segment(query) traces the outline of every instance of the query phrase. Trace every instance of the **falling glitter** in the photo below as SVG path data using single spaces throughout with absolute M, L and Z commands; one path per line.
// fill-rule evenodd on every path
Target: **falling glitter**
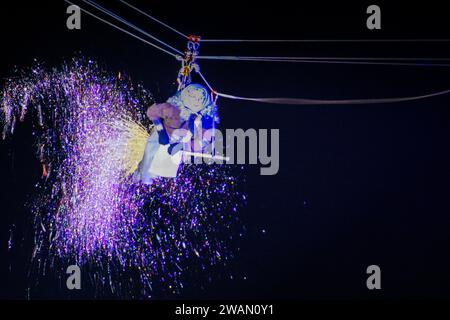
M 103 70 L 93 61 L 76 57 L 58 69 L 47 70 L 39 64 L 8 79 L 0 98 L 4 126 L 2 134 L 4 139 L 13 134 L 18 121 L 24 121 L 27 114 L 31 114 L 39 159 L 42 164 L 43 178 L 37 185 L 37 196 L 32 208 L 35 232 L 31 271 L 38 276 L 46 273 L 48 269 L 64 272 L 68 265 L 77 264 L 87 271 L 94 287 L 114 294 L 135 297 L 154 296 L 156 291 L 178 293 L 189 275 L 202 276 L 206 271 L 226 265 L 233 256 L 233 242 L 239 228 L 237 211 L 246 198 L 239 190 L 240 174 L 236 175 L 236 168 L 220 165 L 183 165 L 176 179 L 156 179 L 152 185 L 132 184 L 128 174 L 136 164 L 130 163 L 125 156 L 130 144 L 130 123 L 145 135 L 149 124 L 141 113 L 153 98 L 141 85 L 136 87 L 122 74 L 115 76 Z

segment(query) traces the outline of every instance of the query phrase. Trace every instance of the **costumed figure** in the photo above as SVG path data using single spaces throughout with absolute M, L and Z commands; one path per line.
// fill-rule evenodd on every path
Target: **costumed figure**
M 148 108 L 147 113 L 148 118 L 153 122 L 154 126 L 147 141 L 143 157 L 136 170 L 133 175 L 133 181 L 151 184 L 154 178 L 161 177 L 172 178 L 176 177 L 180 165 L 183 160 L 183 154 L 186 150 L 201 153 L 212 142 L 213 137 L 204 133 L 209 130 L 214 130 L 215 126 L 219 119 L 216 105 L 208 89 L 201 85 L 196 83 L 192 83 L 187 85 L 164 103 L 154 104 Z

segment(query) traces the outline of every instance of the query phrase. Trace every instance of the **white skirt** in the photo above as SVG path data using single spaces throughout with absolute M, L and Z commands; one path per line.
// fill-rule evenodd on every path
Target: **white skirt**
M 177 173 L 182 160 L 182 152 L 178 152 L 171 156 L 168 151 L 170 144 L 162 145 L 159 142 L 159 138 L 156 129 L 150 136 L 147 142 L 143 158 L 133 176 L 134 181 L 149 184 L 153 181 L 154 178 L 160 177 L 173 178 L 177 176 Z

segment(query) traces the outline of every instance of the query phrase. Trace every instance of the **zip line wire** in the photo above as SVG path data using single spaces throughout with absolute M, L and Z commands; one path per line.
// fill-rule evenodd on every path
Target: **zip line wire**
M 344 42 L 401 42 L 450 42 L 450 39 L 422 39 L 417 39 L 202 39 L 202 42 L 217 42 L 240 43 L 244 42 L 263 43 L 281 43 L 285 42 L 304 43 L 312 43 L 316 42 L 318 43 L 325 42 L 337 42 L 335 43 Z M 182 37 L 188 40 L 189 36 L 185 34 L 154 17 L 124 0 L 117 0 L 122 3 L 145 16 L 158 23 L 170 30 L 176 33 Z
M 259 62 L 286 62 L 309 63 L 342 64 L 367 65 L 380 65 L 403 66 L 422 66 L 427 67 L 432 66 L 449 67 L 449 64 L 406 63 L 392 62 L 373 62 L 368 60 L 412 61 L 439 61 L 450 60 L 446 58 L 366 58 L 356 57 L 352 58 L 334 57 L 266 57 L 224 56 L 198 56 L 197 59 L 212 60 L 250 61 Z M 182 52 L 160 40 L 154 36 L 144 31 L 117 15 L 90 0 L 84 0 L 82 1 L 96 8 L 106 14 L 134 29 L 155 40 L 176 52 L 178 56 L 166 50 L 163 51 L 173 56 L 178 60 L 182 59 Z M 121 28 L 116 25 L 97 16 L 84 9 L 80 8 L 83 11 L 103 22 L 109 25 L 161 50 L 162 48 L 139 37 Z M 123 0 L 117 0 L 128 6 L 184 37 L 189 37 L 166 24 L 150 15 L 135 7 Z M 304 41 L 330 41 L 349 42 L 354 40 L 286 40 L 299 42 Z M 372 39 L 377 42 L 384 41 L 396 41 L 385 39 Z M 356 39 L 353 41 L 372 41 L 369 39 Z M 428 39 L 432 41 L 446 41 L 446 39 Z M 402 41 L 415 41 L 412 39 L 398 39 Z M 255 42 L 264 41 L 262 40 L 249 40 Z M 414 39 L 417 41 L 425 40 L 427 39 Z M 272 40 L 275 41 L 287 41 L 285 40 Z M 65 1 L 72 4 L 70 1 L 66 0 Z M 324 60 L 319 62 L 315 60 Z M 229 40 L 232 41 L 239 41 L 237 40 Z
M 197 59 L 224 60 L 270 62 L 293 62 L 316 63 L 376 64 L 403 65 L 426 66 L 450 66 L 450 64 L 436 64 L 389 62 L 384 61 L 448 61 L 448 58 L 365 58 L 358 57 L 354 58 L 347 58 L 341 57 L 337 58 L 321 57 L 255 57 L 225 56 L 198 56 Z M 390 103 L 419 100 L 444 95 L 449 94 L 450 90 L 446 90 L 429 94 L 409 97 L 391 98 L 365 99 L 322 100 L 318 99 L 290 98 L 254 98 L 237 96 L 218 92 L 214 90 L 198 68 L 194 68 L 208 87 L 216 96 L 225 98 L 274 104 L 295 105 L 343 105 Z M 181 52 L 139 28 L 133 25 L 124 19 L 90 0 L 84 0 L 82 1 L 94 7 L 102 12 L 153 39 L 180 54 Z M 82 8 L 79 8 L 84 12 L 100 21 L 109 25 L 153 47 L 174 57 L 178 60 L 183 60 L 182 56 L 173 53 L 130 32 Z M 171 29 L 181 35 L 186 36 L 167 25 L 134 7 L 122 0 L 118 0 Z M 73 5 L 69 0 L 64 1 Z M 446 41 L 444 38 L 439 41 Z M 372 62 L 374 61 L 383 61 L 381 62 Z M 280 42 L 285 40 L 279 40 Z
M 134 6 L 123 0 L 118 0 L 122 3 L 133 9 L 138 12 L 142 14 L 156 22 L 162 25 L 172 31 L 178 34 L 186 39 L 190 38 L 189 37 L 181 32 L 163 22 L 147 13 Z
M 155 48 L 172 56 L 175 58 L 179 58 L 177 57 L 179 56 L 165 49 L 146 40 L 122 28 L 104 19 L 103 19 L 96 15 L 90 12 L 89 11 L 78 6 L 80 10 L 84 12 L 90 16 L 121 31 L 145 43 Z M 64 0 L 67 4 L 75 5 L 75 4 L 68 0 Z
M 376 43 L 385 42 L 450 42 L 450 39 L 283 39 L 220 39 L 202 39 L 202 42 L 231 43 L 326 43 L 347 43 L 356 42 L 363 43 L 378 42 Z
M 159 39 L 145 31 L 134 25 L 129 22 L 111 11 L 92 1 L 88 0 L 83 0 L 84 3 L 86 3 L 109 16 L 115 19 L 132 28 L 141 33 L 154 40 L 181 55 L 183 55 L 183 53 L 179 50 L 171 46 Z
M 253 59 L 260 59 L 264 58 L 264 59 L 287 60 L 301 60 L 305 59 L 310 60 L 362 60 L 383 61 L 389 60 L 394 61 L 450 61 L 450 58 L 416 58 L 412 57 L 406 58 L 398 58 L 392 57 L 394 58 L 380 57 L 363 57 L 365 58 L 357 57 L 298 57 L 268 56 L 264 57 L 246 56 L 199 56 L 196 58 L 205 59 L 211 58 L 216 59 L 225 59 L 223 58 L 240 59 L 244 58 Z
M 431 67 L 435 66 L 444 67 L 450 67 L 450 64 L 429 63 L 397 62 L 388 62 L 392 61 L 450 61 L 448 58 L 405 58 L 407 59 L 399 58 L 345 58 L 337 57 L 333 58 L 307 57 L 251 57 L 229 56 L 198 56 L 197 59 L 209 60 L 232 61 L 270 62 L 277 62 L 300 63 L 344 64 L 365 65 L 380 65 L 403 66 L 418 66 Z M 376 60 L 372 61 L 369 60 Z M 380 61 L 382 62 L 375 62 Z

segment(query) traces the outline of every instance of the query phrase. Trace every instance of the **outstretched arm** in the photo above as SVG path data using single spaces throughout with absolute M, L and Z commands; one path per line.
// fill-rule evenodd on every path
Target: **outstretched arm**
M 163 118 L 164 117 L 163 112 L 164 108 L 164 104 L 158 104 L 154 103 L 154 104 L 150 106 L 147 110 L 146 114 L 148 118 L 152 121 Z

